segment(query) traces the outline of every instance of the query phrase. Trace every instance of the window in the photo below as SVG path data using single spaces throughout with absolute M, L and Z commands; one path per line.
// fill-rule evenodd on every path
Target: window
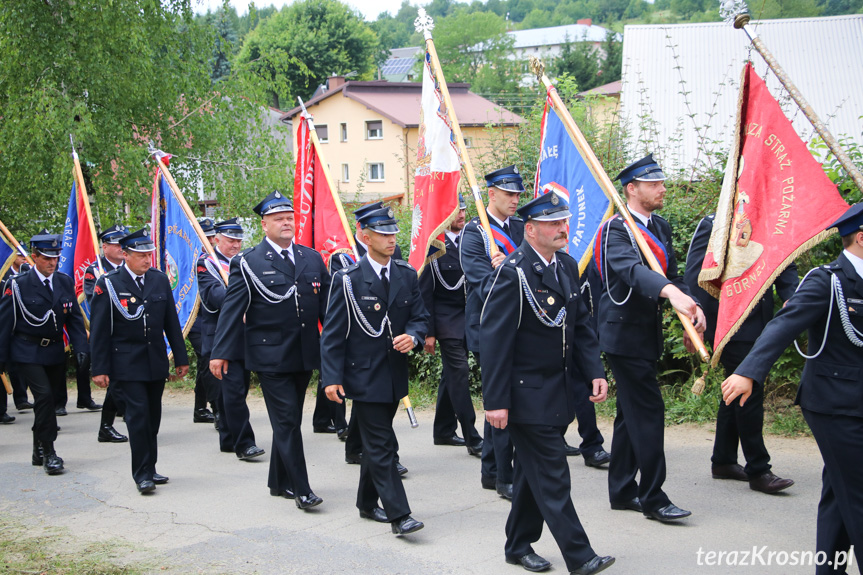
M 377 181 L 384 181 L 384 163 L 369 163 L 368 166 L 368 181 L 372 182 Z
M 323 143 L 328 143 L 328 125 L 315 125 L 315 129 L 320 142 Z
M 347 133 L 347 124 L 345 123 L 341 123 L 340 126 L 340 141 L 343 142 L 347 142 L 348 138 Z
M 470 137 L 465 137 L 464 140 L 465 147 L 469 149 L 472 148 L 472 138 Z
M 341 178 L 342 182 L 348 182 L 350 181 L 349 176 L 349 165 L 347 164 L 342 164 L 341 167 Z
M 366 139 L 382 139 L 382 121 L 378 120 L 379 121 L 366 121 Z

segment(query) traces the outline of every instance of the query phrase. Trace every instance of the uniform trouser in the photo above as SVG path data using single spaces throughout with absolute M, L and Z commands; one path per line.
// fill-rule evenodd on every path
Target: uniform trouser
M 575 414 L 577 421 L 577 431 L 582 440 L 579 447 L 582 455 L 586 458 L 595 454 L 603 445 L 604 439 L 598 428 L 596 416 L 595 405 L 589 398 L 592 392 L 583 379 L 579 379 L 576 385 L 574 407 Z
M 7 363 L 7 371 L 13 391 L 12 395 L 14 403 L 16 407 L 28 401 L 27 388 L 26 384 L 18 372 L 17 365 L 13 362 Z
M 863 488 L 863 468 L 860 464 L 863 459 L 863 418 L 843 415 L 832 415 L 817 413 L 803 408 L 802 412 L 815 438 L 824 462 L 822 494 L 818 510 L 816 546 L 817 552 L 825 552 L 827 561 L 834 561 L 837 552 L 845 552 L 846 556 L 852 545 L 858 565 L 863 557 Z M 846 573 L 847 560 L 842 566 L 824 564 L 816 568 L 816 575 L 839 573 Z
M 714 449 L 711 460 L 714 465 L 737 464 L 738 442 L 746 461 L 745 471 L 751 479 L 767 472 L 771 469 L 769 454 L 763 440 L 763 423 L 764 413 L 763 409 L 764 389 L 763 383 L 755 381 L 751 395 L 742 407 L 737 400 L 730 406 L 720 399 L 717 415 Z M 752 348 L 754 342 L 735 342 L 731 341 L 724 349 L 720 360 L 727 374 L 733 373 Z
M 77 359 L 73 354 L 72 361 L 75 366 L 76 373 L 77 395 L 77 405 L 84 405 L 89 403 L 92 399 L 90 384 L 90 365 L 82 366 L 78 364 Z M 57 382 L 53 389 L 55 407 L 66 407 L 68 400 L 68 394 L 64 377 L 61 384 Z
M 500 483 L 513 483 L 513 469 L 512 465 L 513 455 L 513 448 L 509 430 L 495 428 L 486 420 L 484 424 L 484 439 L 481 457 L 481 475 L 495 480 Z M 477 363 L 480 363 L 480 354 L 473 351 Z
M 111 381 L 113 399 L 124 413 L 131 451 L 132 469 L 133 478 L 136 484 L 146 480 L 152 480 L 155 472 L 158 454 L 157 437 L 160 427 L 162 406 L 161 401 L 165 384 L 165 379 L 149 381 Z
M 505 556 L 518 558 L 533 552 L 532 543 L 538 541 L 542 533 L 543 521 L 547 524 L 560 549 L 569 570 L 575 570 L 596 555 L 592 548 L 572 503 L 570 470 L 566 459 L 565 446 L 560 426 L 518 424 L 510 422 L 508 426 L 515 450 L 513 493 L 512 506 L 506 524 Z
M 461 424 L 463 437 L 468 445 L 475 446 L 483 439 L 475 428 L 476 416 L 470 394 L 469 379 L 469 368 L 466 345 L 464 339 L 453 339 L 446 338 L 438 340 L 443 368 L 443 373 L 439 384 L 433 431 L 433 438 L 450 438 L 455 434 L 457 422 Z
M 669 504 L 670 500 L 662 489 L 666 476 L 666 462 L 664 450 L 664 403 L 656 376 L 656 361 L 610 354 L 606 355 L 617 385 L 617 414 L 615 420 L 608 480 L 610 501 L 614 503 L 627 502 L 638 496 L 645 511 L 655 511 Z M 641 471 L 640 482 L 636 483 L 636 474 Z
M 389 521 L 395 521 L 411 513 L 402 481 L 396 467 L 397 442 L 392 424 L 399 402 L 387 403 L 372 403 L 353 400 L 353 419 L 356 419 L 358 427 L 361 431 L 363 455 L 356 504 L 359 510 L 368 511 L 377 506 L 379 499 Z
M 331 425 L 338 430 L 349 427 L 346 420 L 346 403 L 339 404 L 328 399 L 322 387 L 318 387 L 316 398 L 315 407 L 312 418 L 312 423 L 315 428 L 324 428 Z
M 45 365 L 26 363 L 17 363 L 18 373 L 33 395 L 34 399 L 34 423 L 32 428 L 35 440 L 51 442 L 55 441 L 57 437 L 57 420 L 55 412 L 54 391 L 59 385 L 65 386 L 65 363 L 50 365 Z
M 345 450 L 346 456 L 355 455 L 359 455 L 363 451 L 362 438 L 362 433 L 355 415 L 355 408 L 352 401 L 351 416 L 348 425 L 348 433 L 345 444 Z M 396 436 L 395 443 L 395 460 L 399 462 L 399 454 L 398 456 L 399 446 L 398 441 Z
M 118 410 L 117 404 L 114 398 L 115 394 L 113 390 L 115 386 L 110 382 L 104 398 L 100 424 L 103 425 L 113 426 Z
M 219 430 L 219 437 L 220 447 L 226 450 L 234 450 L 238 455 L 255 444 L 255 436 L 250 421 L 250 414 L 247 403 L 247 399 L 250 383 L 250 372 L 245 370 L 242 362 L 234 361 L 229 361 L 227 373 L 223 373 L 222 379 L 220 383 L 221 390 L 218 401 L 218 409 L 221 414 L 221 420 Z
M 268 487 L 281 491 L 287 489 L 292 491 L 297 495 L 307 495 L 312 492 L 309 483 L 301 432 L 302 412 L 305 395 L 311 376 L 311 371 L 287 373 L 257 372 L 260 382 L 273 432 L 272 453 L 270 460 Z

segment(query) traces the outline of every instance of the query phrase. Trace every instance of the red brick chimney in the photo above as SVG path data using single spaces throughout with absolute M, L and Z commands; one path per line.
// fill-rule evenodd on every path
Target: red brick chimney
M 577 20 L 577 24 L 581 25 L 590 26 L 592 25 L 592 19 L 590 18 L 584 18 L 586 19 L 581 19 Z
M 332 76 L 327 79 L 327 90 L 334 90 L 346 83 L 345 76 Z

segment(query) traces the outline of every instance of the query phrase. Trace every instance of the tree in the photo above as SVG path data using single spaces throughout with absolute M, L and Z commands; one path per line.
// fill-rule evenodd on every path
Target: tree
M 375 64 L 380 55 L 379 38 L 372 28 L 366 24 L 360 14 L 336 0 L 302 0 L 288 6 L 262 22 L 249 33 L 238 56 L 237 63 L 248 77 L 256 81 L 268 94 L 272 105 L 277 108 L 292 106 L 298 96 L 309 98 L 316 88 L 330 75 L 357 72 L 357 79 L 371 79 L 375 71 Z
M 237 30 L 239 20 L 235 10 L 230 4 L 228 0 L 224 0 L 223 6 L 214 13 L 208 13 L 204 18 L 207 24 L 212 27 L 215 33 L 212 61 L 211 79 L 215 82 L 228 76 L 231 71 L 231 61 L 237 46 L 238 37 Z
M 573 78 L 581 91 L 588 90 L 600 84 L 599 78 L 600 68 L 599 59 L 592 43 L 581 41 L 572 42 L 568 40 L 562 47 L 560 55 L 552 61 L 552 71 L 554 75 L 559 76 L 566 74 Z
M 106 225 L 118 221 L 137 226 L 150 219 L 149 203 L 153 166 L 146 162 L 148 140 L 178 156 L 172 163 L 176 179 L 194 206 L 197 186 L 221 199 L 226 206 L 248 208 L 258 189 L 287 185 L 287 149 L 260 127 L 260 109 L 250 88 L 233 81 L 219 83 L 219 92 L 213 92 L 209 64 L 213 35 L 194 19 L 189 0 L 78 0 L 74 2 L 0 3 L 0 142 L 0 204 L 4 205 L 2 220 L 23 239 L 42 227 L 61 231 L 72 180 L 69 135 L 73 134 L 97 206 L 95 211 Z M 243 169 L 237 165 L 264 168 L 259 170 Z

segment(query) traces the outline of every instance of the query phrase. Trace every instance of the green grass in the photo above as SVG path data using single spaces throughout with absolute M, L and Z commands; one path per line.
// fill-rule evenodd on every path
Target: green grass
M 126 566 L 119 564 L 123 555 L 129 553 L 125 546 L 116 542 L 78 545 L 66 530 L 52 527 L 39 529 L 39 534 L 6 517 L 0 517 L 0 572 L 12 574 L 16 573 L 37 574 L 50 573 L 54 575 L 137 575 L 143 573 L 142 566 Z

